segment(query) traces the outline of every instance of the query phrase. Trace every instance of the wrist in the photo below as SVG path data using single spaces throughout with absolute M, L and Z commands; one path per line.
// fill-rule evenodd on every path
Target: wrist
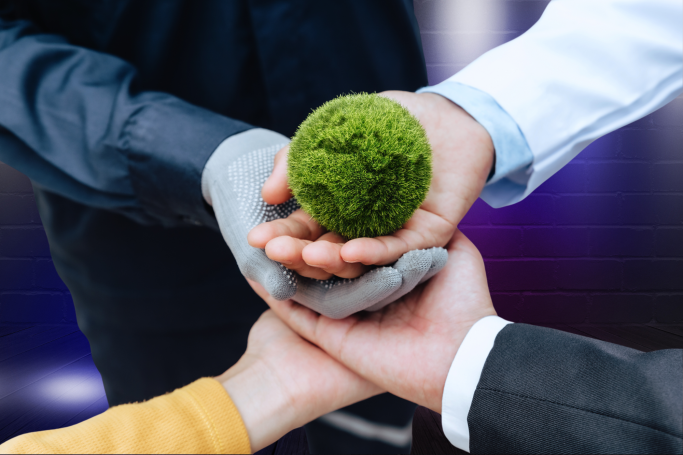
M 225 180 L 229 172 L 229 167 L 239 158 L 256 150 L 274 146 L 281 148 L 289 142 L 289 138 L 273 131 L 268 130 L 261 128 L 255 128 L 232 135 L 219 144 L 207 161 L 202 172 L 201 181 L 201 189 L 203 198 L 209 205 L 213 205 L 211 195 L 213 188 L 221 182 Z
M 421 96 L 432 96 L 439 99 L 444 113 L 453 119 L 449 121 L 449 124 L 457 124 L 465 133 L 472 143 L 471 150 L 476 151 L 472 155 L 472 162 L 477 164 L 474 169 L 479 179 L 477 180 L 485 182 L 494 167 L 495 161 L 495 150 L 492 138 L 486 128 L 473 116 L 468 111 L 458 104 L 450 99 L 440 94 L 430 93 L 422 93 Z
M 443 189 L 438 194 L 443 194 L 444 200 L 436 202 L 437 207 L 449 207 L 442 215 L 456 226 L 480 195 L 490 176 L 494 165 L 495 155 L 493 140 L 486 128 L 466 110 L 450 99 L 440 94 L 425 92 L 417 94 L 424 99 L 425 110 L 430 113 L 424 115 L 423 124 L 426 128 L 432 146 L 434 173 L 432 186 Z
M 490 352 L 493 348 L 498 333 L 510 322 L 498 317 L 493 313 L 481 318 L 470 327 L 460 345 L 450 367 L 443 392 L 441 413 L 444 432 L 451 443 L 458 448 L 469 452 L 469 434 L 468 417 L 484 367 Z
M 491 163 L 489 175 L 486 188 L 482 189 L 481 197 L 493 207 L 501 207 L 520 201 L 528 192 L 527 185 L 531 174 L 530 167 L 534 160 L 534 156 L 525 137 L 516 121 L 498 102 L 491 94 L 464 83 L 462 79 L 455 77 L 433 86 L 420 89 L 419 93 L 429 93 L 441 95 L 459 106 L 474 118 L 487 132 L 491 138 L 495 153 L 495 164 Z M 496 185 L 500 181 L 505 181 L 500 185 Z
M 284 390 L 273 373 L 268 366 L 257 360 L 252 362 L 244 358 L 222 375 L 216 378 L 223 386 L 238 410 L 249 436 L 252 452 L 255 452 L 271 444 L 288 432 L 297 427 L 296 422 L 297 413 L 293 406 L 298 400 L 291 399 L 288 391 Z
M 428 408 L 440 414 L 442 413 L 443 395 L 447 383 L 447 379 L 452 367 L 453 363 L 465 340 L 471 329 L 481 320 L 489 316 L 497 316 L 495 311 L 492 307 L 489 311 L 483 312 L 459 324 L 452 339 L 452 349 L 443 349 L 448 354 L 444 357 L 444 361 L 440 366 L 438 374 L 434 375 L 438 382 L 438 396 Z

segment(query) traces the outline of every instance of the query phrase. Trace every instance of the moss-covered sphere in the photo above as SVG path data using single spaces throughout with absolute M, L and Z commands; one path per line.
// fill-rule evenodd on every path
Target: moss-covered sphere
M 397 102 L 374 94 L 357 94 L 339 97 L 326 103 L 313 112 L 299 127 L 290 145 L 288 160 L 288 177 L 290 188 L 303 209 L 325 228 L 340 234 L 347 238 L 374 237 L 393 233 L 405 223 L 425 199 L 431 182 L 431 149 L 424 130 L 418 120 Z

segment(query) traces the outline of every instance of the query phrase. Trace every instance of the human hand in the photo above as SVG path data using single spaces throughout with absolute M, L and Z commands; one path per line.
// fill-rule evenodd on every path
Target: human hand
M 434 251 L 415 252 L 394 266 L 374 269 L 353 280 L 343 280 L 336 278 L 324 281 L 301 277 L 297 273 L 285 269 L 283 265 L 267 257 L 264 251 L 247 243 L 247 235 L 250 229 L 258 224 L 287 217 L 299 207 L 294 197 L 279 205 L 272 205 L 263 201 L 260 193 L 265 180 L 272 172 L 275 154 L 290 140 L 276 132 L 260 129 L 253 129 L 233 136 L 223 142 L 209 159 L 202 174 L 202 192 L 207 203 L 212 206 L 223 237 L 230 248 L 243 275 L 248 279 L 258 282 L 276 299 L 292 298 L 331 317 L 341 318 L 370 307 L 381 306 L 408 292 L 407 285 L 416 285 L 419 280 L 437 272 L 445 262 L 443 255 Z
M 304 340 L 283 323 L 272 311 L 266 311 L 251 329 L 246 352 L 238 362 L 222 375 L 216 378 L 222 384 L 240 413 L 250 439 L 252 451 L 257 451 L 274 442 L 287 433 L 327 413 L 383 392 L 380 388 L 360 377 L 330 357 L 317 347 Z M 261 286 L 254 282 L 249 282 L 262 296 L 267 295 Z
M 251 247 L 247 242 L 247 233 L 258 224 L 288 216 L 299 207 L 294 198 L 279 205 L 265 204 L 260 197 L 260 190 L 267 176 L 272 172 L 273 158 L 277 151 L 289 142 L 288 138 L 278 133 L 258 128 L 233 135 L 218 146 L 207 162 L 202 174 L 201 183 L 203 196 L 207 203 L 212 206 L 222 235 L 234 256 L 241 272 L 248 279 L 256 281 L 268 289 L 268 292 L 276 298 L 285 299 L 294 295 L 297 290 L 295 274 L 284 270 L 281 265 L 267 257 L 262 249 Z
M 492 141 L 486 130 L 460 107 L 440 95 L 429 93 L 416 94 L 411 92 L 389 91 L 381 94 L 397 101 L 409 110 L 423 125 L 432 148 L 433 177 L 429 193 L 423 204 L 400 230 L 391 235 L 374 238 L 361 238 L 348 241 L 333 233 L 328 233 L 306 214 L 299 210 L 287 218 L 257 226 L 248 235 L 249 244 L 258 248 L 264 248 L 268 257 L 281 263 L 303 276 L 325 279 L 333 275 L 345 278 L 353 278 L 365 272 L 369 265 L 391 264 L 408 251 L 446 245 L 460 221 L 480 194 L 493 165 L 494 154 Z M 264 184 L 262 191 L 263 199 L 272 205 L 282 203 L 292 197 L 287 184 L 287 160 L 288 146 L 276 154 L 273 173 Z
M 470 328 L 483 317 L 496 314 L 490 298 L 483 261 L 479 252 L 461 232 L 457 231 L 448 245 L 449 260 L 442 272 L 398 301 L 378 312 L 351 316 L 342 320 L 334 320 L 317 314 L 291 301 L 277 301 L 269 297 L 264 298 L 277 315 L 304 338 L 319 346 L 331 356 L 365 378 L 389 392 L 440 413 L 444 386 L 451 365 L 456 353 Z
M 208 160 L 202 175 L 202 192 L 207 203 L 212 205 L 221 233 L 230 248 L 243 275 L 248 279 L 258 282 L 276 299 L 286 299 L 292 297 L 326 315 L 340 318 L 375 305 L 384 304 L 387 298 L 404 294 L 407 290 L 405 285 L 422 277 L 439 270 L 445 261 L 429 252 L 415 253 L 403 263 L 403 267 L 386 267 L 375 269 L 352 281 L 336 279 L 321 281 L 301 277 L 268 257 L 262 249 L 251 246 L 247 243 L 247 235 L 250 229 L 258 224 L 286 217 L 299 207 L 293 198 L 279 205 L 271 205 L 264 202 L 260 194 L 263 183 L 273 168 L 273 157 L 289 140 L 276 132 L 260 129 L 253 129 L 233 136 L 222 143 Z M 430 262 L 425 267 L 424 260 L 416 260 L 419 256 L 429 256 Z

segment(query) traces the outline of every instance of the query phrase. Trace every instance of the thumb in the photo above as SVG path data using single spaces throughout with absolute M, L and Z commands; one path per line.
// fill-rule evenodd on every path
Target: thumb
M 287 176 L 287 156 L 289 149 L 289 144 L 280 150 L 275 156 L 274 161 L 274 167 L 272 173 L 264 184 L 262 189 L 261 194 L 265 202 L 272 205 L 282 204 L 290 199 L 292 195 L 288 185 Z

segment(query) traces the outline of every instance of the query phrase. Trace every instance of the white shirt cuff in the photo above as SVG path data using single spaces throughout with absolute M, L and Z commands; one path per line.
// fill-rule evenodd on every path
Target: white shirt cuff
M 450 442 L 457 448 L 469 452 L 470 435 L 467 419 L 475 391 L 479 381 L 486 360 L 493 347 L 496 336 L 506 325 L 512 323 L 497 316 L 488 316 L 481 319 L 471 327 L 457 352 L 449 371 L 445 385 L 442 402 L 442 424 L 444 433 Z

